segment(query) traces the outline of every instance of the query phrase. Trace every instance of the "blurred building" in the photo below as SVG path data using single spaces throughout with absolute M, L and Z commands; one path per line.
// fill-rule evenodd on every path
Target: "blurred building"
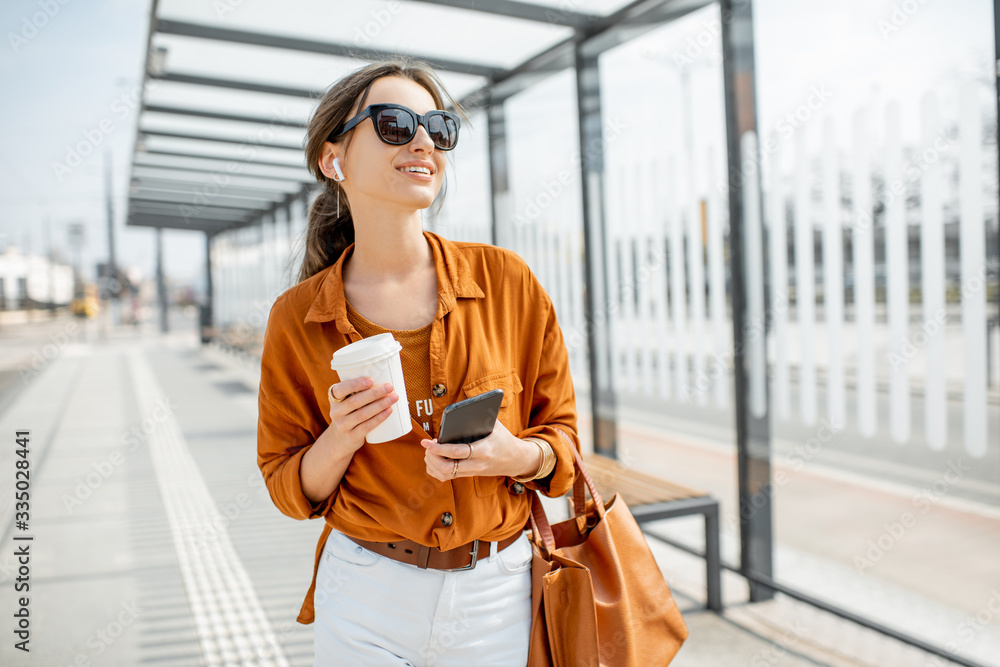
M 18 247 L 10 246 L 0 254 L 0 310 L 20 310 L 30 308 L 49 308 L 69 305 L 73 297 L 74 277 L 73 268 L 67 264 L 34 254 L 24 254 Z

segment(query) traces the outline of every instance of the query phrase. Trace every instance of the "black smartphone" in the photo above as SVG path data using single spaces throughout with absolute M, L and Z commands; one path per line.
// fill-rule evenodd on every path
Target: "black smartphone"
M 471 443 L 490 435 L 494 429 L 501 402 L 503 398 L 503 389 L 497 388 L 450 405 L 444 409 L 438 439 L 439 443 Z

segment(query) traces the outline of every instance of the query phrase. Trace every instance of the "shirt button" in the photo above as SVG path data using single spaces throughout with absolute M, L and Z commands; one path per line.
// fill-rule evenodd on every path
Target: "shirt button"
M 444 526 L 448 526 L 452 525 L 453 521 L 453 517 L 451 513 L 446 512 L 441 515 L 441 522 Z
M 440 397 L 444 396 L 447 390 L 444 384 L 439 383 L 433 386 L 432 391 L 435 397 Z
M 514 493 L 519 495 L 524 493 L 525 489 L 524 485 L 520 482 L 516 482 L 512 485 L 511 489 Z

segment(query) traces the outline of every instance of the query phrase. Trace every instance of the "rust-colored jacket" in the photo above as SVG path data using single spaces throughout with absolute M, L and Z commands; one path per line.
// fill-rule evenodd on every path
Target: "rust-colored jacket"
M 329 365 L 334 351 L 362 337 L 348 321 L 342 278 L 343 261 L 354 249 L 349 245 L 335 264 L 282 293 L 271 308 L 263 345 L 259 394 L 258 463 L 272 499 L 281 512 L 298 520 L 324 517 L 327 523 L 317 546 L 313 578 L 297 621 L 310 624 L 314 619 L 313 597 L 319 560 L 331 527 L 363 540 L 388 541 L 404 538 L 448 550 L 477 538 L 497 542 L 524 528 L 530 509 L 528 488 L 554 498 L 573 487 L 575 468 L 570 446 L 579 448 L 575 396 L 564 339 L 549 297 L 521 257 L 509 250 L 487 244 L 449 241 L 435 233 L 423 232 L 434 254 L 440 300 L 429 338 L 431 386 L 444 385 L 442 395 L 433 397 L 432 429 L 436 435 L 445 406 L 497 387 L 505 391 L 498 419 L 518 438 L 539 437 L 551 444 L 558 458 L 554 471 L 546 478 L 518 486 L 509 477 L 475 476 L 441 482 L 427 475 L 420 440 L 432 437 L 413 419 L 411 433 L 385 443 L 363 445 L 355 454 L 335 492 L 323 502 L 313 503 L 303 494 L 299 471 L 301 457 L 330 424 L 327 388 L 340 380 Z

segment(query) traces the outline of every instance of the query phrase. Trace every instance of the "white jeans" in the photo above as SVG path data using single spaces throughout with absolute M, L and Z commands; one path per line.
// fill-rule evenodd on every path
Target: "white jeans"
M 527 661 L 530 621 L 532 551 L 526 533 L 501 552 L 481 553 L 477 564 L 472 570 L 448 572 L 401 563 L 361 547 L 334 528 L 327 539 L 317 574 L 314 629 L 315 667 L 352 666 L 435 667 L 457 666 L 524 667 Z

